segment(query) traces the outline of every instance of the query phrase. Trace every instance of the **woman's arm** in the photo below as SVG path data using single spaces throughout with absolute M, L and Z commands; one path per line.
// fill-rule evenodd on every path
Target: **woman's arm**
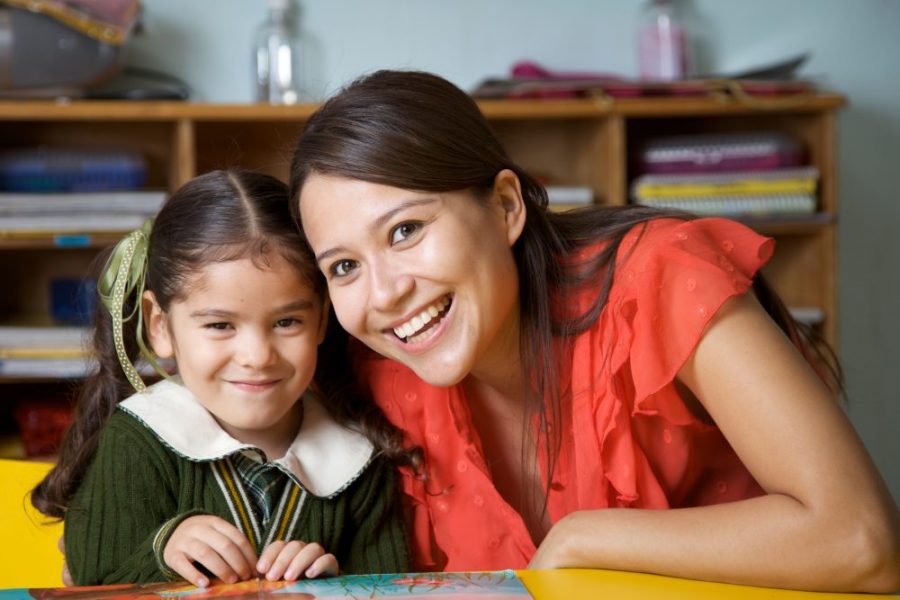
M 818 377 L 750 294 L 730 299 L 715 317 L 678 377 L 699 399 L 767 495 L 729 504 L 669 510 L 608 509 L 573 513 L 554 525 L 531 563 L 532 568 L 561 567 L 597 567 L 658 573 L 706 580 L 812 590 L 885 592 L 900 589 L 900 519 L 896 505 L 849 421 Z

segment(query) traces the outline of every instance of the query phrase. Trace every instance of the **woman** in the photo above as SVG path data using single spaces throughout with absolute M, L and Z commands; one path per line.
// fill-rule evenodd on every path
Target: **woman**
M 509 159 L 472 100 L 452 84 L 426 73 L 381 71 L 351 84 L 321 107 L 298 140 L 292 166 L 292 207 L 326 277 L 335 313 L 343 327 L 375 353 L 360 352 L 359 366 L 380 407 L 424 454 L 423 470 L 404 469 L 416 558 L 423 569 L 601 567 L 738 583 L 816 590 L 888 591 L 900 587 L 900 518 L 895 504 L 821 374 L 829 373 L 756 274 L 772 253 L 772 242 L 735 223 L 627 208 L 594 208 L 570 214 L 547 213 L 545 191 Z

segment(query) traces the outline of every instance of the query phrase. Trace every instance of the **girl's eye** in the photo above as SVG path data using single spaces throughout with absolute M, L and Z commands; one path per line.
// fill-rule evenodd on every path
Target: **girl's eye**
M 296 318 L 291 317 L 287 318 L 280 319 L 276 321 L 276 326 L 280 328 L 288 328 L 297 325 L 302 324 L 302 321 Z
M 208 323 L 204 326 L 205 328 L 220 331 L 224 331 L 230 328 L 230 324 L 226 322 L 216 322 L 214 323 Z
M 331 276 L 336 277 L 344 277 L 350 274 L 351 271 L 357 267 L 357 262 L 349 259 L 345 259 L 336 262 L 331 266 L 330 271 Z
M 415 235 L 422 226 L 421 223 L 407 222 L 399 225 L 392 230 L 390 236 L 390 243 L 393 245 L 401 242 Z

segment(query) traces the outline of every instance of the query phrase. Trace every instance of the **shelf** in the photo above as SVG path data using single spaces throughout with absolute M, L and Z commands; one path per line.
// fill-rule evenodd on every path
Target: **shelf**
M 836 219 L 833 213 L 821 212 L 810 215 L 804 215 L 795 217 L 765 218 L 743 217 L 734 219 L 765 235 L 774 236 L 797 235 L 810 235 L 819 233 L 835 223 Z
M 482 100 L 476 101 L 512 159 L 521 167 L 545 181 L 586 189 L 595 203 L 616 206 L 628 204 L 635 150 L 652 138 L 677 135 L 775 130 L 794 138 L 807 150 L 806 160 L 820 172 L 816 206 L 824 212 L 796 219 L 739 219 L 760 233 L 778 238 L 775 253 L 765 273 L 785 301 L 792 306 L 819 307 L 824 315 L 820 328 L 831 345 L 837 345 L 837 155 L 837 111 L 847 103 L 842 96 L 828 92 L 798 95 L 714 98 L 710 96 L 523 100 Z M 320 104 L 303 104 L 290 106 L 213 104 L 170 101 L 166 102 L 82 101 L 0 101 L 0 147 L 53 146 L 121 147 L 141 154 L 147 159 L 147 188 L 172 192 L 195 175 L 212 169 L 236 167 L 254 169 L 286 179 L 297 135 Z M 106 223 L 111 230 L 57 231 L 58 223 L 37 232 L 0 231 L 0 271 L 8 284 L 0 300 L 0 318 L 46 311 L 51 302 L 48 281 L 84 277 L 100 250 L 117 242 L 128 231 L 123 223 Z M 578 209 L 581 204 L 553 204 L 549 210 Z
M 118 231 L 94 232 L 90 233 L 80 232 L 32 232 L 0 231 L 0 251 L 8 249 L 14 250 L 25 249 L 93 248 L 99 249 L 113 245 L 130 231 Z
M 847 103 L 841 95 L 827 93 L 814 93 L 779 96 L 756 96 L 747 101 L 709 97 L 666 97 L 660 96 L 639 98 L 567 99 L 479 100 L 478 104 L 488 119 L 513 119 L 590 118 L 611 115 L 661 118 L 692 115 L 701 116 L 756 113 L 775 110 L 797 112 L 839 109 Z M 38 120 L 42 121 L 89 120 L 112 121 L 169 121 L 174 120 L 239 122 L 244 121 L 305 121 L 321 104 L 315 103 L 288 105 L 250 104 L 218 104 L 166 101 L 131 102 L 78 100 L 74 101 L 23 100 L 19 101 L 0 101 L 0 121 Z

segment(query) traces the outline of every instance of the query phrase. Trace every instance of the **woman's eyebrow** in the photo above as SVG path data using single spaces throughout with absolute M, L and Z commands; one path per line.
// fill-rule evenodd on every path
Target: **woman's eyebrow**
M 409 200 L 404 202 L 389 210 L 374 220 L 369 227 L 370 231 L 374 231 L 381 228 L 397 214 L 411 208 L 436 202 L 439 198 L 430 196 L 428 197 Z
M 439 198 L 432 196 L 428 196 L 430 197 L 413 199 L 406 201 L 389 210 L 375 219 L 368 227 L 369 231 L 373 233 L 382 227 L 399 213 L 411 208 L 437 202 Z M 324 251 L 315 256 L 316 263 L 320 263 L 331 256 L 345 251 L 344 246 L 338 246 Z

